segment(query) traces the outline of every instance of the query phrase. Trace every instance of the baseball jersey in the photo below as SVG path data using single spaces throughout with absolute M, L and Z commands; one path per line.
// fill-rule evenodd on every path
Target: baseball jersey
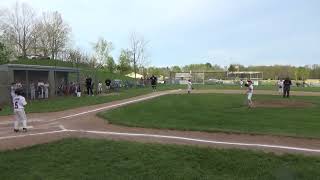
M 253 84 L 249 85 L 248 89 L 248 93 L 253 93 L 253 85 L 251 85 Z
M 187 83 L 188 89 L 192 89 L 192 83 L 190 82 Z
M 25 105 L 27 104 L 27 103 L 24 97 L 19 95 L 19 96 L 14 97 L 13 100 L 14 110 L 23 110 Z

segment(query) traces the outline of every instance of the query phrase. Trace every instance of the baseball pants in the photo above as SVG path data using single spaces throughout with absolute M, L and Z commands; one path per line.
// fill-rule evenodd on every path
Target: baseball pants
M 27 118 L 24 110 L 23 109 L 21 110 L 16 110 L 14 111 L 15 115 L 14 129 L 19 129 L 19 123 L 21 122 L 23 126 L 23 128 L 27 128 Z

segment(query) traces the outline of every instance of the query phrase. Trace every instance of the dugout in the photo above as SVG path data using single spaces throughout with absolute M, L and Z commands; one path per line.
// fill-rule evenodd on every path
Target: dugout
M 48 66 L 35 65 L 13 64 L 6 64 L 4 65 L 0 65 L 0 95 L 1 93 L 0 100 L 0 104 L 10 101 L 10 91 L 11 83 L 19 82 L 23 85 L 23 89 L 26 94 L 27 98 L 30 97 L 30 83 L 32 80 L 35 84 L 39 81 L 48 82 L 50 85 L 49 89 L 49 93 L 50 97 L 55 96 L 57 91 L 58 86 L 62 83 L 67 85 L 69 81 L 69 73 L 79 73 L 79 69 L 75 68 L 62 67 Z

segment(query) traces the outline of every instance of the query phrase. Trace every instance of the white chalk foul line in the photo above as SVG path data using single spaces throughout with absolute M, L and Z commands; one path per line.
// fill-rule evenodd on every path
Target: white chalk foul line
M 61 130 L 57 131 L 52 131 L 39 133 L 27 134 L 12 136 L 8 136 L 0 137 L 0 140 L 6 140 L 10 139 L 21 138 L 31 136 L 38 136 L 50 134 L 54 134 L 59 133 L 66 132 L 66 130 Z
M 264 148 L 289 150 L 307 152 L 320 153 L 320 149 L 315 149 L 296 147 L 277 145 L 263 144 L 245 143 L 235 142 L 217 141 L 200 139 L 183 137 L 175 136 L 159 135 L 153 134 L 149 134 L 127 133 L 114 132 L 104 131 L 93 131 L 81 130 L 77 130 L 65 129 L 62 125 L 61 129 L 63 130 L 38 133 L 21 135 L 13 136 L 0 137 L 0 140 L 6 140 L 10 139 L 26 137 L 31 136 L 39 136 L 43 135 L 60 133 L 67 132 L 73 132 L 84 133 L 95 134 L 112 135 L 121 136 L 142 137 L 147 137 L 163 139 L 170 139 L 181 140 L 197 142 L 213 144 L 231 145 L 235 146 L 252 147 Z
M 112 108 L 126 105 L 134 103 L 143 101 L 157 97 L 162 96 L 167 94 L 176 92 L 181 90 L 172 90 L 172 91 L 161 93 L 154 95 L 142 98 L 137 99 L 124 102 L 112 105 L 110 105 L 103 107 L 87 111 L 70 115 L 54 119 L 46 121 L 47 122 L 55 121 L 59 120 L 66 119 L 79 116 L 86 114 L 87 114 L 103 110 Z
M 320 149 L 312 149 L 306 148 L 294 147 L 278 145 L 259 144 L 243 143 L 232 142 L 220 141 L 216 141 L 199 139 L 182 137 L 176 136 L 159 135 L 153 134 L 147 134 L 127 133 L 112 132 L 102 131 L 96 131 L 76 130 L 68 130 L 66 131 L 75 132 L 79 132 L 97 134 L 116 135 L 121 136 L 125 136 L 144 137 L 148 137 L 157 138 L 170 139 L 183 140 L 190 141 L 207 143 L 214 144 L 231 145 L 240 146 L 259 147 L 267 148 L 282 149 L 300 151 L 311 152 L 315 152 L 320 153 Z
M 72 118 L 75 117 L 99 111 L 116 107 L 123 106 L 129 104 L 136 103 L 134 102 L 139 102 L 157 97 L 172 93 L 177 92 L 182 90 L 180 89 L 178 90 L 172 90 L 167 92 L 161 93 L 155 95 L 149 96 L 142 98 L 137 99 L 124 102 L 112 105 L 110 105 L 103 107 L 83 112 L 70 115 L 57 118 L 48 120 L 40 119 L 28 121 L 29 122 L 50 122 L 55 121 Z M 14 123 L 11 121 L 6 121 L 4 122 L 0 122 L 0 125 L 5 125 Z

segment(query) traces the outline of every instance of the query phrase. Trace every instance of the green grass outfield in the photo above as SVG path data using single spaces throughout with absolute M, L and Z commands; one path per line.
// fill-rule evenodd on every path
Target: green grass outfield
M 89 97 L 83 96 L 79 102 L 79 98 L 73 97 L 61 97 L 50 99 L 50 101 L 37 100 L 29 103 L 26 109 L 27 113 L 44 112 L 49 112 L 60 111 L 80 107 L 91 105 L 99 104 L 113 101 L 132 97 L 149 93 L 151 88 L 147 87 L 142 89 L 135 89 L 125 90 L 121 91 L 120 96 L 96 97 Z M 240 91 L 240 86 L 230 85 L 194 85 L 195 90 L 200 89 L 198 90 L 205 89 L 235 89 L 233 90 L 239 89 Z M 158 90 L 182 89 L 186 89 L 186 85 L 159 85 Z M 293 88 L 293 90 L 298 91 L 305 91 L 320 92 L 320 88 L 312 87 L 306 88 Z M 11 110 L 9 106 L 5 106 L 1 112 L 0 110 L 0 116 L 12 114 Z M 254 89 L 261 90 L 275 90 L 275 86 L 259 86 Z M 244 87 L 242 90 L 245 91 Z
M 205 84 L 207 85 L 199 84 L 195 84 L 192 86 L 196 89 L 220 89 L 237 90 L 241 90 L 240 85 L 211 85 Z M 291 90 L 294 91 L 298 91 L 315 92 L 320 92 L 320 87 L 291 87 Z M 278 89 L 276 86 L 268 85 L 261 85 L 257 86 L 254 86 L 255 90 L 269 90 L 278 91 Z M 186 88 L 186 85 L 178 85 L 182 88 Z M 245 87 L 243 87 L 242 90 L 245 90 Z
M 235 132 L 259 134 L 267 134 L 291 136 L 320 138 L 320 97 L 292 97 L 290 101 L 301 101 L 314 103 L 314 107 L 302 108 L 259 108 L 249 109 L 243 105 L 246 97 L 245 95 L 206 94 L 186 94 L 182 95 L 168 95 L 143 102 L 122 107 L 109 111 L 98 114 L 114 124 L 151 128 L 204 131 L 213 132 L 219 131 L 226 132 Z M 277 100 L 281 101 L 286 100 L 278 96 L 262 95 L 255 95 L 253 100 Z
M 264 180 L 283 179 L 315 180 L 320 179 L 320 170 L 319 172 L 320 161 L 320 157 L 308 157 L 297 155 L 275 155 L 271 153 L 266 153 L 241 150 L 224 150 L 186 146 L 135 143 L 131 142 L 121 142 L 101 140 L 77 139 L 68 139 L 49 144 L 39 145 L 33 147 L 12 151 L 0 152 L 0 179 L 7 180 L 14 180 L 18 179 L 31 180 L 37 179 L 54 180 L 66 179 L 70 180 L 89 179 L 103 179 L 118 180 L 123 179 L 160 180 L 164 179 L 168 180 L 183 179 L 183 180 L 200 179 L 242 180 L 255 179 Z
M 54 98 L 47 100 L 42 100 L 28 101 L 28 105 L 26 107 L 26 113 L 33 113 L 52 112 L 61 111 L 74 108 L 92 105 L 101 104 L 113 101 L 118 100 L 129 98 L 145 94 L 151 93 L 152 92 L 151 88 L 134 88 L 126 90 L 121 90 L 119 94 L 106 96 L 87 96 L 85 95 L 80 98 L 72 96 L 66 96 Z M 7 104 L 0 113 L 0 116 L 13 114 L 11 109 Z M 166 90 L 175 89 L 175 86 L 159 86 L 158 91 Z

